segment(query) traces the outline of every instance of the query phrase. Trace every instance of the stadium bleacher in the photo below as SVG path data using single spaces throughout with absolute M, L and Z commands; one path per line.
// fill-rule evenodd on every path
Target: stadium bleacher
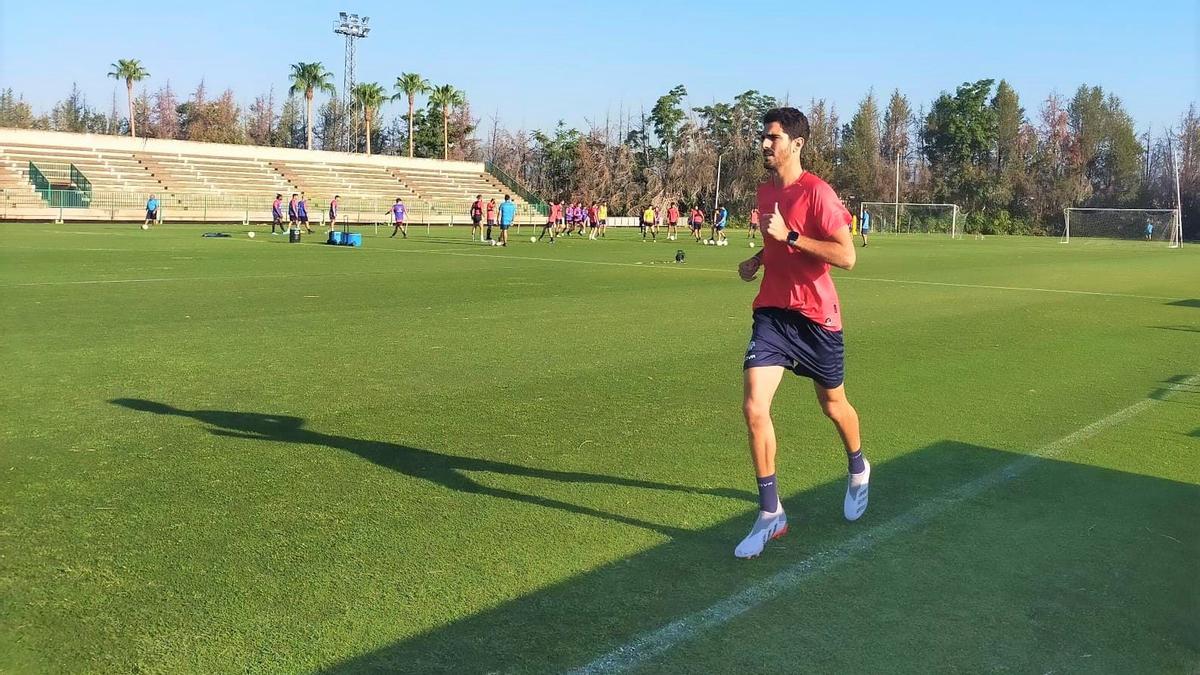
M 478 163 L 279 148 L 10 129 L 0 129 L 0 217 L 8 220 L 60 218 L 67 220 L 141 220 L 148 195 L 158 195 L 166 221 L 258 222 L 268 220 L 270 204 L 276 193 L 306 192 L 313 220 L 320 221 L 332 196 L 340 195 L 342 222 L 380 222 L 397 196 L 408 204 L 412 223 L 464 223 L 470 202 L 479 194 L 499 200 L 507 193 L 518 203 L 521 222 L 540 222 L 540 212 Z

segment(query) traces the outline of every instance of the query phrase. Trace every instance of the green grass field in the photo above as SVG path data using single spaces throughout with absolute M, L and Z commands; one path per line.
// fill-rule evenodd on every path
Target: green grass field
M 360 250 L 258 238 L 202 239 L 209 227 L 169 225 L 145 233 L 129 225 L 0 225 L 3 415 L 0 486 L 0 672 L 539 672 L 633 670 L 645 672 L 1199 672 L 1200 661 L 1200 246 L 1004 238 L 876 237 L 851 273 L 836 273 L 846 324 L 848 391 L 862 418 L 866 452 L 874 465 L 870 511 L 856 524 L 841 520 L 845 457 L 806 380 L 786 379 L 775 405 L 781 488 L 792 531 L 753 562 L 731 556 L 757 508 L 740 409 L 742 359 L 755 285 L 738 281 L 733 268 L 748 252 L 739 232 L 725 249 L 684 242 L 639 243 L 627 232 L 599 242 L 528 243 L 529 230 L 506 250 L 470 245 L 466 228 L 418 231 L 407 241 L 371 235 Z M 687 263 L 666 262 L 685 248 Z

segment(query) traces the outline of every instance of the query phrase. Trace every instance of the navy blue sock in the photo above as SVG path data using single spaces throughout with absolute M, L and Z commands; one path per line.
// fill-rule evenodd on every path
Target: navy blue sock
M 779 503 L 776 477 L 773 473 L 771 476 L 757 478 L 758 486 L 760 509 L 765 512 L 773 513 L 777 511 L 779 507 Z
M 850 474 L 858 474 L 864 472 L 866 468 L 863 454 L 861 449 L 860 449 L 848 454 L 848 469 Z

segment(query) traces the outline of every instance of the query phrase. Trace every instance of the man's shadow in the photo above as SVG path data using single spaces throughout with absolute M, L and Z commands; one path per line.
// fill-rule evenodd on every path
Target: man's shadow
M 299 417 L 217 410 L 184 410 L 162 403 L 140 399 L 120 398 L 109 402 L 136 411 L 191 418 L 207 425 L 210 432 L 219 436 L 322 446 L 350 452 L 383 467 L 460 492 L 497 497 L 599 518 L 655 531 L 674 537 L 687 536 L 689 531 L 537 495 L 528 494 L 485 485 L 468 476 L 465 472 L 483 472 L 543 479 L 567 483 L 606 485 L 725 497 L 746 500 L 754 499 L 754 495 L 746 491 L 724 488 L 699 488 L 614 476 L 534 468 L 498 461 L 444 454 L 388 442 L 366 440 L 327 434 L 305 428 L 305 420 Z

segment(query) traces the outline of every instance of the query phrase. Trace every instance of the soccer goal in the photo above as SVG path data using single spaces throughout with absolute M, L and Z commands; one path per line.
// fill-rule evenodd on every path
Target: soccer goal
M 953 238 L 961 238 L 963 233 L 958 221 L 959 209 L 958 204 L 936 203 L 863 202 L 860 207 L 859 222 L 863 222 L 865 216 L 869 215 L 869 220 L 872 233 L 912 233 L 945 234 Z
M 1174 209 L 1123 209 L 1101 208 L 1067 208 L 1064 213 L 1064 229 L 1061 242 L 1068 243 L 1075 239 L 1087 239 L 1091 238 L 1125 240 L 1139 240 L 1163 243 L 1174 249 L 1182 246 L 1182 231 L 1179 211 Z

